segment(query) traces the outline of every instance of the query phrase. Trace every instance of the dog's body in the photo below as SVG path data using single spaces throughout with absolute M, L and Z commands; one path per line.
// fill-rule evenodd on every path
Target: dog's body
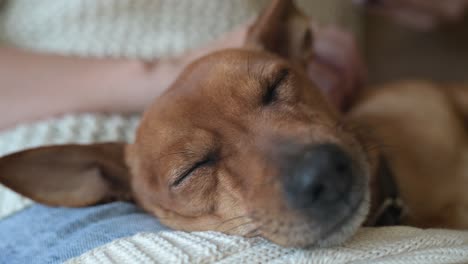
M 275 0 L 251 29 L 245 48 L 214 53 L 200 59 L 188 67 L 170 89 L 145 112 L 133 144 L 99 144 L 87 146 L 74 145 L 43 148 L 18 153 L 0 159 L 0 182 L 20 193 L 47 204 L 70 206 L 85 206 L 117 199 L 132 199 L 170 227 L 183 230 L 213 230 L 242 235 L 260 235 L 285 246 L 331 245 L 344 241 L 368 218 L 375 216 L 379 201 L 371 198 L 381 191 L 372 184 L 378 175 L 382 156 L 387 161 L 408 212 L 402 223 L 411 225 L 462 228 L 467 226 L 466 206 L 467 200 L 462 191 L 466 183 L 467 172 L 464 166 L 466 137 L 464 113 L 468 113 L 462 89 L 445 90 L 425 83 L 404 83 L 381 89 L 362 99 L 347 117 L 342 117 L 326 100 L 304 72 L 304 61 L 309 55 L 312 39 L 307 20 L 288 0 Z M 372 133 L 365 132 L 355 127 L 367 127 Z M 38 181 L 36 175 L 43 177 Z
M 350 119 L 372 129 L 373 135 L 380 146 L 378 151 L 384 154 L 388 159 L 402 198 L 409 210 L 407 218 L 402 223 L 422 227 L 431 227 L 468 228 L 468 197 L 465 192 L 468 185 L 468 160 L 467 129 L 466 122 L 468 118 L 468 87 L 458 86 L 438 86 L 432 83 L 421 81 L 399 82 L 375 89 L 355 106 L 349 116 Z

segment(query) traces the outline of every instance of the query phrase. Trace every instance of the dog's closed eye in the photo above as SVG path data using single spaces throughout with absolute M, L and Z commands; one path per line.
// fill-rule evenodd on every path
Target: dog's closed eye
M 266 106 L 266 105 L 270 105 L 279 99 L 278 98 L 279 93 L 278 91 L 282 83 L 285 81 L 289 74 L 289 69 L 285 68 L 279 71 L 279 73 L 275 74 L 275 77 L 272 82 L 271 80 L 268 84 L 262 98 L 262 104 Z
M 186 170 L 185 170 L 172 182 L 171 187 L 176 187 L 180 186 L 183 182 L 192 176 L 200 169 L 202 169 L 212 165 L 216 162 L 216 158 L 212 155 L 211 154 L 206 156 L 202 159 L 193 164 L 193 165 Z

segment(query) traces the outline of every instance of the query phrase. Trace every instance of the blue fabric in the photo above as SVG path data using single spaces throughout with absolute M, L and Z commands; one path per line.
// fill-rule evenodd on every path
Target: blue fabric
M 139 232 L 156 232 L 167 229 L 152 216 L 147 214 L 133 204 L 119 202 L 85 208 L 72 209 L 68 208 L 55 208 L 39 205 L 35 205 L 12 216 L 0 221 L 0 264 L 33 263 L 61 263 L 73 257 L 79 256 L 89 250 L 112 241 L 118 238 L 131 236 Z

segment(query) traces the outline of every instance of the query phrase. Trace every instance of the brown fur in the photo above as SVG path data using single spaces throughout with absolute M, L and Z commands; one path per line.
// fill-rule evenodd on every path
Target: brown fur
M 354 109 L 348 118 L 373 129 L 374 136 L 381 145 L 379 149 L 388 157 L 402 197 L 409 209 L 409 214 L 404 223 L 421 227 L 440 227 L 464 229 L 468 227 L 468 197 L 465 190 L 468 185 L 467 140 L 466 120 L 468 103 L 466 99 L 468 95 L 468 86 L 454 86 L 446 87 L 423 81 L 408 81 L 394 83 L 376 89 L 364 97 Z
M 464 96 L 449 97 L 453 93 L 425 82 L 398 83 L 376 91 L 363 99 L 346 118 L 329 105 L 317 87 L 309 80 L 304 71 L 304 58 L 310 55 L 311 38 L 305 18 L 288 0 L 275 0 L 252 28 L 245 48 L 213 53 L 191 64 L 167 92 L 157 99 L 144 115 L 134 143 L 127 145 L 62 146 L 38 149 L 0 158 L 0 182 L 22 194 L 51 205 L 83 206 L 131 196 L 137 203 L 169 227 L 186 231 L 211 230 L 247 236 L 260 235 L 284 246 L 328 245 L 340 243 L 350 236 L 365 219 L 369 204 L 370 191 L 367 182 L 375 170 L 378 154 L 382 151 L 388 156 L 403 198 L 411 211 L 405 223 L 420 226 L 466 228 L 466 196 L 462 193 L 466 182 L 466 133 L 463 120 L 466 112 L 466 93 L 455 89 Z M 352 200 L 326 225 L 287 206 L 281 186 L 282 159 L 294 148 L 321 143 L 335 143 L 351 155 L 360 175 L 352 185 Z M 265 94 L 277 83 L 276 102 L 265 104 Z M 384 148 L 374 148 L 376 142 L 384 143 Z M 188 171 L 192 172 L 183 180 L 179 179 Z M 191 170 L 194 165 L 201 162 L 201 166 Z

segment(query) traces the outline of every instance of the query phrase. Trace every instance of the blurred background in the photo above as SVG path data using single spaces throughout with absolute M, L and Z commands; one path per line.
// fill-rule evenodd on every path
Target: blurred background
M 364 36 L 364 52 L 368 66 L 369 74 L 369 80 L 371 84 L 386 82 L 401 79 L 426 79 L 444 82 L 459 82 L 468 80 L 468 18 L 454 24 L 444 25 L 439 28 L 428 31 L 421 31 L 396 22 L 391 19 L 376 14 L 368 13 L 363 16 Z

